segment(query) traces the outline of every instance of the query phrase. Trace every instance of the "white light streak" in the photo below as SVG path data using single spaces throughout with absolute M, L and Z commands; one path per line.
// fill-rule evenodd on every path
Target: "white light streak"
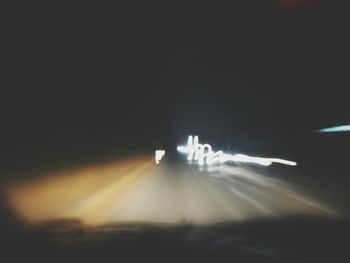
M 155 153 L 155 160 L 156 164 L 159 164 L 161 160 L 165 154 L 165 150 L 156 150 Z
M 207 144 L 200 144 L 199 141 L 198 136 L 189 136 L 187 146 L 178 146 L 177 149 L 179 152 L 187 154 L 189 161 L 198 161 L 198 164 L 201 165 L 207 164 L 208 165 L 219 164 L 228 162 L 243 163 L 253 163 L 265 166 L 269 166 L 273 163 L 278 163 L 286 165 L 295 166 L 298 164 L 295 162 L 286 160 L 278 158 L 272 158 L 254 157 L 242 154 L 235 154 L 233 155 L 224 153 L 223 151 L 213 152 L 211 145 Z
M 326 128 L 320 129 L 317 131 L 323 133 L 338 132 L 346 132 L 350 131 L 350 125 L 341 125 L 343 126 L 338 126 Z

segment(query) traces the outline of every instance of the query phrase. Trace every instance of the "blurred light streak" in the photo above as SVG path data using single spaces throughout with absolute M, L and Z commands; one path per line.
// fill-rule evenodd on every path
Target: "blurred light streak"
M 338 126 L 326 128 L 319 129 L 318 132 L 323 133 L 340 132 L 346 132 L 350 131 L 350 125 L 341 125 L 343 126 Z
M 295 166 L 298 164 L 295 162 L 286 160 L 278 158 L 272 158 L 254 157 L 242 154 L 237 154 L 233 155 L 227 154 L 221 151 L 214 152 L 210 144 L 200 144 L 198 136 L 193 136 L 189 135 L 187 146 L 178 146 L 177 150 L 182 153 L 188 154 L 188 160 L 190 161 L 194 160 L 199 162 L 197 163 L 200 165 L 208 164 L 206 165 L 220 164 L 228 162 L 243 163 L 253 163 L 265 166 L 269 166 L 273 163 L 278 163 L 291 166 Z
M 156 164 L 159 164 L 161 160 L 165 154 L 165 150 L 156 150 L 155 153 L 155 160 Z

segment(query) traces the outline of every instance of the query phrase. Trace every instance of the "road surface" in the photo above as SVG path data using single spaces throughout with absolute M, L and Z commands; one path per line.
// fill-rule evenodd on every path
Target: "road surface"
M 181 163 L 169 163 L 164 160 L 157 166 L 152 156 L 142 156 L 107 164 L 84 167 L 79 169 L 60 171 L 43 175 L 30 180 L 17 182 L 9 184 L 5 190 L 8 202 L 17 215 L 24 223 L 35 224 L 58 219 L 77 219 L 87 225 L 93 226 L 113 223 L 153 223 L 176 224 L 186 223 L 199 224 L 207 224 L 236 221 L 268 217 L 279 217 L 289 215 L 317 215 L 335 217 L 339 214 L 334 209 L 300 190 L 298 186 L 261 172 L 257 172 L 247 166 L 243 167 L 226 165 L 217 166 L 210 169 L 201 169 L 196 165 L 188 165 L 185 161 Z

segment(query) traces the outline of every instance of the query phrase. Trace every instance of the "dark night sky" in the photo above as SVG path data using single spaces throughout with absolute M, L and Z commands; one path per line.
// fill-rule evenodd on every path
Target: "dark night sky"
M 123 3 L 119 1 L 67 1 L 17 0 L 1 10 L 1 60 L 0 65 L 2 97 L 2 149 L 11 158 L 17 158 L 20 152 L 27 157 L 32 152 L 66 150 L 77 145 L 95 149 L 106 146 L 151 149 L 155 145 L 172 144 L 193 130 L 211 139 L 222 138 L 221 144 L 237 140 L 272 141 L 279 137 L 288 138 L 326 126 L 348 123 L 350 118 L 347 92 L 349 85 L 350 42 L 348 9 L 338 1 L 249 0 L 229 1 L 130 1 Z

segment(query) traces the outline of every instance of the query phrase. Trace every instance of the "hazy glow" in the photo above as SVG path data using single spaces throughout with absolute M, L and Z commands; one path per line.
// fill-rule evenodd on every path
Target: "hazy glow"
M 156 150 L 155 153 L 155 161 L 158 165 L 165 154 L 165 150 Z
M 296 186 L 259 171 L 252 171 L 246 167 L 224 165 L 208 167 L 204 177 L 200 169 L 191 169 L 186 165 L 161 165 L 157 167 L 152 155 L 132 158 L 99 165 L 91 165 L 75 169 L 60 170 L 40 176 L 28 176 L 18 177 L 16 181 L 8 182 L 4 190 L 7 203 L 23 223 L 36 224 L 59 220 L 77 220 L 88 227 L 107 226 L 103 231 L 108 231 L 110 225 L 130 223 L 191 224 L 209 224 L 248 220 L 256 218 L 283 216 L 298 214 L 325 216 L 339 216 L 337 211 L 320 201 L 298 190 Z
M 350 131 L 350 125 L 343 125 L 342 126 L 338 126 L 326 128 L 324 128 L 317 131 L 323 133 L 336 132 L 345 132 Z
M 129 190 L 152 170 L 155 164 L 150 156 L 143 156 L 122 160 L 107 164 L 93 165 L 75 169 L 63 170 L 24 180 L 20 180 L 12 183 L 6 187 L 5 194 L 9 205 L 23 223 L 33 224 L 60 219 L 77 219 L 88 224 L 95 224 L 106 223 L 115 219 L 110 217 L 110 210 L 120 202 L 125 192 Z
M 179 152 L 184 153 L 188 155 L 188 160 L 191 161 L 193 160 L 198 161 L 199 166 L 205 164 L 210 165 L 220 163 L 232 162 L 249 163 L 253 163 L 265 166 L 269 166 L 273 163 L 278 163 L 286 165 L 295 166 L 298 164 L 295 162 L 286 160 L 278 158 L 270 158 L 254 157 L 242 154 L 237 154 L 233 155 L 227 154 L 221 151 L 214 152 L 210 144 L 200 144 L 199 141 L 198 136 L 189 136 L 187 146 L 178 146 L 177 149 Z

